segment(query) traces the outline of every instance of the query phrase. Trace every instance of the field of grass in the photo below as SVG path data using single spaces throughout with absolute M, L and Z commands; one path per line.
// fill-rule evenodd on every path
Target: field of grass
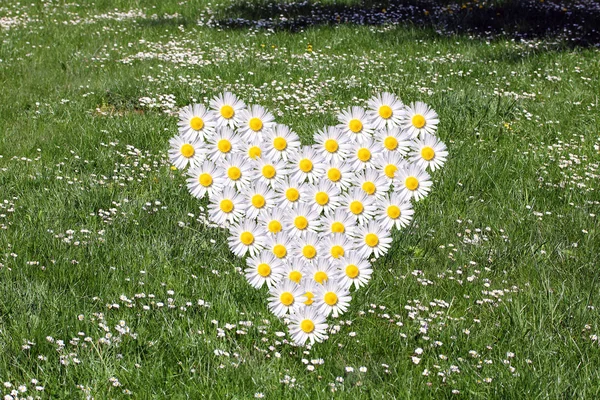
M 0 2 L 0 394 L 6 398 L 255 398 L 516 398 L 600 398 L 600 231 L 598 221 L 600 210 L 600 53 L 597 46 L 577 46 L 551 36 L 525 40 L 511 36 L 445 35 L 434 27 L 409 24 L 305 26 L 293 31 L 224 26 L 213 21 L 227 16 L 227 4 L 166 0 L 153 7 L 139 1 L 25 2 Z M 373 279 L 366 288 L 355 293 L 349 312 L 333 320 L 329 340 L 306 349 L 290 344 L 285 325 L 268 311 L 265 290 L 251 289 L 241 271 L 245 264 L 228 250 L 225 232 L 203 225 L 206 203 L 189 196 L 183 174 L 168 167 L 168 139 L 177 132 L 177 109 L 193 101 L 204 102 L 225 89 L 235 93 L 248 103 L 267 106 L 280 122 L 290 125 L 308 145 L 316 128 L 336 123 L 336 113 L 350 105 L 361 105 L 379 90 L 396 93 L 404 102 L 425 101 L 440 114 L 439 134 L 451 153 L 444 169 L 433 174 L 434 186 L 431 196 L 415 205 L 416 217 L 410 228 L 395 233 L 391 252 L 375 262 Z

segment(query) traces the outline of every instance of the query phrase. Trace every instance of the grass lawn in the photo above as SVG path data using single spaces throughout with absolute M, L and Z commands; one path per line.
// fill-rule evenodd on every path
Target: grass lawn
M 166 0 L 153 7 L 141 1 L 51 2 L 0 2 L 0 393 L 5 398 L 257 398 L 499 398 L 600 398 L 600 258 L 600 109 L 600 52 L 597 47 L 550 35 L 522 40 L 514 35 L 476 34 L 449 35 L 435 27 L 408 23 L 376 25 L 330 24 L 284 29 L 259 29 L 253 24 L 222 23 L 239 5 Z M 291 345 L 285 324 L 267 310 L 267 289 L 251 289 L 242 273 L 246 263 L 229 252 L 226 232 L 203 224 L 207 202 L 189 196 L 182 171 L 171 169 L 167 157 L 168 141 L 177 131 L 177 109 L 192 102 L 205 102 L 226 89 L 250 104 L 262 104 L 310 144 L 315 130 L 336 123 L 337 112 L 351 105 L 365 105 L 367 99 L 381 90 L 396 93 L 404 102 L 425 101 L 440 114 L 439 135 L 451 153 L 443 170 L 433 173 L 434 186 L 430 196 L 416 204 L 413 225 L 396 233 L 390 252 L 375 262 L 373 278 L 367 287 L 355 292 L 349 311 L 331 322 L 330 339 L 309 349 Z

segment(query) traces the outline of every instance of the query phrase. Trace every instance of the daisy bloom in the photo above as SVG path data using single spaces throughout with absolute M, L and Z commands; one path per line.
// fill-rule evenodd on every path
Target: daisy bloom
M 207 151 L 203 147 L 203 143 L 200 138 L 193 136 L 183 134 L 185 135 L 177 135 L 169 140 L 170 148 L 168 152 L 170 161 L 177 169 L 184 169 L 189 165 L 193 167 L 200 165 L 205 160 Z
M 338 260 L 354 248 L 354 243 L 353 239 L 346 235 L 342 233 L 334 233 L 336 234 L 329 235 L 322 240 L 320 244 L 321 248 L 319 252 L 321 256 L 325 258 L 328 261 L 332 263 Z
M 291 130 L 288 126 L 280 124 L 276 124 L 272 129 L 265 134 L 265 148 L 266 156 L 271 159 L 276 160 L 282 159 L 286 162 L 290 155 L 295 153 L 299 150 L 301 143 L 297 134 Z
M 275 185 L 276 200 L 281 208 L 290 208 L 293 206 L 300 204 L 307 199 L 307 195 L 306 184 L 302 183 L 296 179 L 291 178 L 290 176 L 286 176 L 280 184 Z
M 411 138 L 415 138 L 423 133 L 435 134 L 439 120 L 437 113 L 426 104 L 421 102 L 410 103 L 410 106 L 405 106 L 402 116 L 401 128 L 410 134 Z
M 397 126 L 400 124 L 402 112 L 405 105 L 395 95 L 385 92 L 373 96 L 368 102 L 368 107 L 369 109 L 368 114 L 375 129 L 381 129 L 385 127 L 392 127 Z
M 337 161 L 344 161 L 351 148 L 351 144 L 349 138 L 340 130 L 336 127 L 330 126 L 318 131 L 314 137 L 315 143 L 314 147 L 323 157 L 326 162 L 334 160 Z
M 354 188 L 349 192 L 342 195 L 341 204 L 344 210 L 356 216 L 359 224 L 363 224 L 374 217 L 376 207 L 373 198 L 368 195 L 360 188 Z
M 369 137 L 360 142 L 354 143 L 347 160 L 353 170 L 358 171 L 367 168 L 374 168 L 373 162 L 381 151 L 370 136 Z
M 345 286 L 349 288 L 353 285 L 357 289 L 367 284 L 371 277 L 373 270 L 369 262 L 354 251 L 344 257 L 340 258 L 337 264 L 340 271 L 340 279 Z
M 188 175 L 187 184 L 188 188 L 193 196 L 197 198 L 203 198 L 208 193 L 211 198 L 216 192 L 220 192 L 222 190 L 225 183 L 225 179 L 222 172 L 213 162 L 206 160 L 200 165 L 189 170 L 187 174 Z
M 242 149 L 241 153 L 247 161 L 253 162 L 257 160 L 262 157 L 265 153 L 264 145 L 265 146 L 264 142 L 258 140 L 250 141 L 246 141 L 242 138 Z
M 354 176 L 354 172 L 348 163 L 337 161 L 333 161 L 325 165 L 325 172 L 323 177 L 331 182 L 335 185 L 342 190 L 349 188 L 353 184 Z
M 292 245 L 293 256 L 307 263 L 312 262 L 316 260 L 319 254 L 320 246 L 320 242 L 318 234 L 314 232 L 303 234 L 296 238 Z
M 340 207 L 333 212 L 327 212 L 321 219 L 322 230 L 328 234 L 334 234 L 339 233 L 351 236 L 357 224 L 357 217 L 348 211 Z
M 290 173 L 293 178 L 301 182 L 308 180 L 311 183 L 317 180 L 323 175 L 325 166 L 323 158 L 315 149 L 310 146 L 302 146 L 299 151 L 290 155 L 290 159 L 291 169 Z
M 254 162 L 253 175 L 256 181 L 267 184 L 271 187 L 275 187 L 276 184 L 282 182 L 288 173 L 287 165 L 285 161 L 281 160 L 273 161 L 275 160 L 267 158 L 259 158 Z
M 228 126 L 233 129 L 237 124 L 239 119 L 239 113 L 247 107 L 244 102 L 236 97 L 235 95 L 229 92 L 225 92 L 218 95 L 211 99 L 209 104 L 215 118 L 217 127 L 224 126 Z
M 216 123 L 212 114 L 203 104 L 194 104 L 182 108 L 179 113 L 179 120 L 178 124 L 180 133 L 198 138 L 202 140 L 209 134 L 214 132 Z
M 239 127 L 238 129 L 244 140 L 249 141 L 263 140 L 265 132 L 271 129 L 275 125 L 274 116 L 263 107 L 258 105 L 253 105 L 240 111 L 239 116 Z
M 275 206 L 275 193 L 271 190 L 267 184 L 258 182 L 244 189 L 243 193 L 247 204 L 246 217 L 252 219 L 256 219 L 260 212 L 264 211 L 268 211 Z
M 327 180 L 320 180 L 317 184 L 313 185 L 308 184 L 306 187 L 307 196 L 306 197 L 306 202 L 313 207 L 317 208 L 320 211 L 327 211 L 336 209 L 339 205 L 340 195 L 340 189 L 331 182 Z
M 269 303 L 268 305 L 270 310 L 278 317 L 282 317 L 288 313 L 304 306 L 303 304 L 306 300 L 302 287 L 291 281 L 285 279 L 280 281 L 278 285 L 269 290 L 270 295 L 268 299 Z
M 220 168 L 223 172 L 225 177 L 227 186 L 234 186 L 240 191 L 249 186 L 251 179 L 251 172 L 252 165 L 239 153 L 224 157 L 220 164 Z
M 270 234 L 275 235 L 282 232 L 284 223 L 283 219 L 284 213 L 282 209 L 278 208 L 274 208 L 267 210 L 262 210 L 259 215 L 258 218 L 259 225 L 267 232 Z
M 394 183 L 395 187 L 406 192 L 417 201 L 427 196 L 433 183 L 432 182 L 429 174 L 424 170 L 415 165 L 411 165 L 407 168 L 398 170 Z
M 373 252 L 376 258 L 377 258 L 386 254 L 390 247 L 392 242 L 392 239 L 389 231 L 384 228 L 378 223 L 375 221 L 369 221 L 368 224 L 364 224 L 357 227 L 355 234 L 357 251 L 359 255 L 364 258 L 369 257 Z
M 339 272 L 334 264 L 329 262 L 323 258 L 319 258 L 314 262 L 306 265 L 306 277 L 321 285 L 330 280 L 337 280 Z
M 309 307 L 313 304 L 314 300 L 314 294 L 318 285 L 314 280 L 310 279 L 302 279 L 299 283 L 300 285 L 303 289 L 305 293 L 304 295 L 308 299 L 304 302 L 305 306 Z
M 230 229 L 230 236 L 228 240 L 229 247 L 234 254 L 239 257 L 243 257 L 248 251 L 252 257 L 253 256 L 263 249 L 265 240 L 266 238 L 264 234 L 261 234 L 255 222 L 250 220 L 245 220 L 239 224 L 233 225 Z
M 328 327 L 325 316 L 321 315 L 316 309 L 309 307 L 304 307 L 293 312 L 289 317 L 290 322 L 288 328 L 293 341 L 298 345 L 304 346 L 307 341 L 310 341 L 311 345 L 318 341 L 319 343 L 328 338 L 326 332 Z
M 409 134 L 396 127 L 390 127 L 375 132 L 374 136 L 374 140 L 377 145 L 384 153 L 389 152 L 397 152 L 404 156 L 410 151 L 410 148 L 413 143 Z
M 286 214 L 284 218 L 284 227 L 294 236 L 298 236 L 304 233 L 313 232 L 318 232 L 320 229 L 319 213 L 317 209 L 311 207 L 307 204 L 299 204 L 286 211 Z
M 302 282 L 304 277 L 307 273 L 307 267 L 305 263 L 300 259 L 291 257 L 284 263 L 283 277 L 294 283 L 299 284 Z
M 381 175 L 386 177 L 391 183 L 396 176 L 399 170 L 407 168 L 408 164 L 406 160 L 397 152 L 385 152 L 378 155 L 374 162 L 375 167 Z
M 352 299 L 348 288 L 342 284 L 340 280 L 329 280 L 322 285 L 316 288 L 316 292 L 314 298 L 315 306 L 320 313 L 326 316 L 332 315 L 335 318 L 347 311 L 349 304 Z
M 378 201 L 378 208 L 376 214 L 375 220 L 381 224 L 384 228 L 389 230 L 395 226 L 398 230 L 408 225 L 412 220 L 414 212 L 410 198 L 411 196 L 406 192 L 395 192 L 387 195 L 385 198 Z
M 265 249 L 270 251 L 280 260 L 286 264 L 291 256 L 291 248 L 292 240 L 288 234 L 284 232 L 281 232 L 274 235 L 267 235 L 265 242 Z
M 373 127 L 365 110 L 362 107 L 354 106 L 342 111 L 338 115 L 338 121 L 341 123 L 336 126 L 353 142 L 361 142 L 367 138 L 370 137 L 373 131 Z
M 223 159 L 228 155 L 241 151 L 242 148 L 240 138 L 236 135 L 232 129 L 227 126 L 223 126 L 216 129 L 215 133 L 208 136 L 206 140 L 207 142 L 206 146 L 208 150 L 208 158 L 214 161 L 218 162 Z
M 283 275 L 283 271 L 284 269 L 282 264 L 270 251 L 262 251 L 257 255 L 253 256 L 246 259 L 247 268 L 245 270 L 245 275 L 250 285 L 259 290 L 265 283 L 270 288 L 280 281 Z
M 232 187 L 225 187 L 222 191 L 216 192 L 210 197 L 210 202 L 208 207 L 210 220 L 219 225 L 223 225 L 226 223 L 232 223 L 239 220 L 243 217 L 247 205 L 242 194 L 238 192 Z
M 389 190 L 392 182 L 378 171 L 374 169 L 366 169 L 357 173 L 356 178 L 357 186 L 361 188 L 367 195 L 377 199 L 384 197 Z
M 430 168 L 432 172 L 443 166 L 446 161 L 448 154 L 448 152 L 445 144 L 436 137 L 427 133 L 423 133 L 420 137 L 414 140 L 412 147 L 413 150 L 410 155 L 410 161 L 418 166 L 422 169 Z

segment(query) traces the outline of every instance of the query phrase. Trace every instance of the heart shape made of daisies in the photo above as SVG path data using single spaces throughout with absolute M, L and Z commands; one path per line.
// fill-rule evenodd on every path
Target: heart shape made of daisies
M 208 107 L 198 104 L 185 107 L 179 113 L 179 133 L 170 140 L 169 158 L 177 169 L 188 169 L 188 189 L 197 199 L 209 195 L 209 221 L 229 230 L 228 244 L 232 252 L 246 261 L 245 275 L 250 285 L 257 289 L 267 285 L 269 292 L 268 307 L 278 317 L 286 319 L 291 337 L 296 344 L 320 342 L 328 337 L 327 316 L 337 317 L 347 311 L 353 291 L 367 284 L 373 272 L 371 261 L 385 254 L 392 244 L 391 230 L 406 227 L 413 218 L 412 202 L 428 196 L 432 185 L 429 173 L 443 166 L 448 154 L 446 147 L 435 135 L 439 120 L 436 112 L 420 101 L 406 106 L 392 93 L 380 93 L 369 100 L 367 109 L 357 106 L 341 111 L 338 116 L 339 124 L 319 130 L 314 137 L 315 145 L 302 145 L 298 136 L 287 126 L 276 123 L 272 114 L 259 105 L 248 106 L 234 95 L 227 92 L 213 97 Z

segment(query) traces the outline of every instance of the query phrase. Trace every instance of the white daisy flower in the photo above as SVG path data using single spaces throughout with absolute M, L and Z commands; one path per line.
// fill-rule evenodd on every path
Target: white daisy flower
M 307 273 L 307 265 L 301 260 L 297 258 L 290 257 L 284 262 L 284 266 L 283 277 L 292 282 L 299 284 L 303 281 Z
M 421 102 L 410 103 L 410 106 L 405 106 L 402 116 L 401 128 L 410 134 L 412 139 L 423 133 L 435 134 L 439 120 L 437 113 L 426 104 Z
M 225 181 L 222 170 L 218 169 L 216 165 L 212 162 L 207 160 L 200 165 L 189 170 L 187 174 L 188 175 L 187 184 L 188 188 L 193 196 L 201 199 L 208 193 L 210 198 L 217 192 L 222 191 Z
M 302 183 L 296 179 L 289 176 L 286 176 L 280 184 L 276 184 L 274 188 L 276 193 L 276 200 L 281 208 L 289 208 L 300 204 L 307 200 L 307 196 L 306 184 Z
M 292 242 L 292 253 L 293 257 L 301 260 L 307 263 L 315 261 L 319 255 L 320 246 L 320 242 L 318 234 L 314 232 L 310 232 L 298 236 L 294 242 Z
M 265 153 L 265 148 L 264 150 L 265 143 L 259 140 L 251 141 L 246 141 L 242 138 L 242 149 L 241 154 L 243 155 L 244 159 L 250 162 L 254 162 L 261 158 Z
M 239 126 L 238 130 L 244 140 L 248 142 L 254 142 L 257 140 L 264 141 L 264 134 L 272 128 L 275 124 L 273 115 L 263 107 L 258 105 L 253 105 L 240 111 L 239 116 Z
M 282 317 L 288 313 L 292 312 L 299 308 L 303 307 L 306 300 L 302 287 L 295 283 L 289 280 L 284 279 L 279 282 L 279 284 L 269 290 L 268 307 L 277 317 Z
M 259 215 L 258 220 L 259 224 L 264 230 L 270 234 L 275 235 L 283 231 L 284 218 L 284 213 L 282 209 L 278 208 L 272 208 L 268 210 L 262 210 Z
M 228 240 L 229 247 L 235 256 L 242 257 L 249 252 L 251 256 L 258 254 L 264 247 L 265 240 L 266 238 L 264 234 L 261 234 L 255 221 L 245 220 L 230 227 L 230 236 Z
M 254 179 L 259 182 L 267 184 L 271 187 L 275 187 L 277 183 L 281 183 L 285 178 L 289 171 L 287 168 L 287 163 L 282 160 L 275 161 L 268 158 L 260 158 L 254 162 L 253 175 L 258 178 Z
M 413 217 L 414 211 L 410 200 L 411 196 L 405 192 L 395 192 L 387 195 L 385 198 L 378 201 L 378 208 L 376 214 L 375 220 L 381 224 L 385 229 L 389 230 L 395 226 L 398 230 L 408 225 L 411 221 Z
M 353 142 L 361 142 L 367 138 L 370 137 L 373 131 L 373 127 L 365 110 L 362 107 L 354 106 L 342 111 L 338 115 L 338 120 L 340 124 L 336 126 Z
M 369 137 L 360 142 L 354 143 L 346 161 L 355 172 L 366 168 L 374 168 L 374 161 L 381 152 L 380 150 L 371 137 Z
M 344 257 L 340 258 L 337 264 L 340 270 L 340 279 L 344 285 L 344 286 L 350 288 L 353 284 L 356 289 L 366 285 L 371 278 L 373 270 L 369 262 L 364 258 L 355 252 L 350 252 Z
M 177 135 L 169 140 L 170 148 L 168 152 L 170 161 L 177 169 L 185 169 L 189 164 L 192 168 L 201 164 L 205 160 L 207 152 L 203 147 L 203 143 L 201 139 L 197 137 L 189 135 Z
M 322 177 L 328 180 L 338 187 L 342 191 L 348 188 L 353 184 L 355 176 L 354 172 L 348 163 L 336 161 L 329 162 L 325 166 L 325 171 Z
M 374 140 L 377 146 L 381 149 L 383 153 L 390 152 L 397 152 L 404 156 L 410 151 L 410 148 L 413 143 L 409 134 L 396 127 L 392 127 L 376 131 L 374 135 Z
M 247 205 L 242 194 L 238 192 L 232 187 L 225 187 L 222 191 L 216 192 L 210 197 L 210 202 L 208 207 L 210 220 L 217 224 L 222 226 L 226 223 L 233 223 L 240 220 L 243 216 Z
M 320 229 L 320 222 L 318 210 L 312 208 L 307 204 L 300 204 L 287 210 L 284 219 L 284 226 L 292 236 L 298 236 L 304 233 L 313 232 L 318 232 Z
M 323 175 L 325 166 L 323 158 L 315 149 L 310 146 L 302 146 L 299 151 L 290 155 L 290 160 L 291 168 L 290 173 L 293 178 L 301 182 L 308 180 L 311 183 L 317 180 Z
M 400 124 L 402 112 L 404 107 L 404 103 L 394 95 L 386 92 L 382 92 L 369 99 L 368 104 L 369 109 L 368 114 L 375 129 L 381 129 L 385 127 L 392 127 L 397 126 Z
M 334 234 L 339 233 L 352 236 L 357 224 L 357 218 L 355 215 L 340 207 L 333 212 L 327 212 L 321 219 L 322 231 L 328 234 Z
M 201 104 L 194 104 L 182 108 L 179 113 L 179 120 L 178 124 L 180 133 L 183 134 L 198 138 L 202 140 L 208 135 L 214 132 L 216 123 L 213 115 L 211 111 L 207 110 L 205 106 Z
M 315 304 L 314 305 L 320 313 L 326 316 L 332 315 L 335 318 L 347 311 L 350 302 L 352 298 L 348 288 L 339 280 L 329 280 L 322 285 L 316 288 L 316 291 L 314 299 Z
M 341 190 L 331 182 L 327 180 L 320 180 L 317 184 L 313 185 L 308 184 L 306 187 L 307 196 L 306 197 L 306 202 L 312 207 L 314 207 L 320 211 L 327 211 L 336 209 L 339 205 Z
M 304 295 L 308 299 L 304 302 L 305 306 L 309 307 L 313 304 L 314 300 L 314 294 L 318 285 L 314 280 L 310 279 L 302 279 L 299 284 L 303 289 L 305 293 Z
M 224 174 L 226 181 L 225 186 L 233 186 L 241 191 L 250 185 L 252 174 L 252 164 L 244 158 L 244 156 L 238 153 L 226 157 L 221 161 L 219 165 Z
M 275 256 L 285 264 L 291 257 L 291 250 L 292 240 L 288 234 L 284 232 L 280 232 L 274 235 L 267 235 L 265 242 L 265 249 L 272 252 Z
M 242 145 L 239 137 L 235 134 L 233 130 L 227 126 L 223 126 L 216 129 L 215 133 L 208 136 L 206 140 L 207 142 L 206 147 L 208 150 L 208 158 L 216 162 L 219 162 L 227 156 L 242 151 Z
M 316 341 L 319 343 L 329 338 L 326 332 L 328 327 L 325 316 L 321 315 L 316 309 L 309 307 L 303 307 L 305 308 L 300 308 L 293 312 L 289 317 L 290 322 L 288 328 L 293 341 L 298 345 L 304 346 L 308 340 L 312 346 Z
M 300 139 L 296 133 L 291 130 L 288 126 L 280 124 L 276 124 L 272 129 L 265 134 L 265 146 L 266 157 L 273 160 L 277 160 L 282 159 L 286 162 L 291 154 L 297 153 L 301 145 Z
M 229 92 L 225 92 L 218 95 L 211 99 L 209 105 L 216 119 L 216 127 L 225 126 L 232 128 L 236 127 L 239 121 L 239 113 L 247 107 L 244 102 L 236 97 L 235 95 Z
M 355 216 L 358 220 L 359 225 L 365 223 L 373 218 L 376 210 L 376 206 L 373 198 L 369 196 L 360 188 L 355 187 L 348 192 L 342 195 L 341 202 L 342 208 Z
M 385 255 L 391 246 L 392 240 L 390 232 L 375 221 L 371 220 L 366 224 L 361 225 L 357 227 L 355 234 L 358 255 L 364 258 L 368 258 L 373 252 L 376 258 Z
M 408 168 L 408 164 L 406 160 L 397 152 L 385 152 L 378 155 L 378 156 L 374 161 L 374 165 L 376 169 L 381 175 L 386 177 L 391 183 L 396 176 L 399 170 Z
M 245 275 L 250 285 L 259 290 L 265 283 L 270 288 L 272 287 L 280 281 L 283 275 L 284 268 L 281 262 L 270 251 L 261 251 L 258 255 L 247 258 L 246 261 L 248 268 L 245 269 Z
M 328 261 L 328 262 L 333 263 L 338 260 L 354 248 L 354 240 L 345 234 L 341 233 L 334 233 L 336 234 L 328 235 L 320 241 L 321 248 L 318 253 Z
M 330 280 L 334 280 L 338 279 L 339 272 L 335 264 L 329 262 L 323 258 L 319 258 L 310 264 L 306 264 L 306 277 L 321 285 Z
M 422 169 L 430 168 L 432 172 L 443 166 L 446 161 L 448 154 L 447 148 L 445 144 L 439 140 L 436 136 L 425 133 L 422 133 L 419 138 L 415 139 L 412 145 L 413 150 L 410 155 L 410 161 L 418 166 Z
M 271 190 L 267 184 L 262 183 L 255 183 L 245 188 L 243 192 L 247 206 L 246 213 L 246 217 L 252 219 L 256 219 L 260 212 L 267 211 L 267 212 L 275 206 L 275 193 Z
M 394 183 L 395 187 L 402 191 L 405 191 L 417 201 L 427 196 L 430 191 L 433 184 L 430 176 L 426 171 L 421 169 L 416 165 L 411 165 L 407 168 L 398 170 Z
M 356 178 L 357 185 L 368 195 L 376 199 L 383 198 L 390 189 L 391 181 L 388 179 L 378 171 L 374 169 L 367 169 L 357 173 Z
M 335 161 L 343 162 L 351 149 L 351 143 L 348 137 L 340 130 L 336 127 L 330 126 L 318 131 L 314 137 L 315 143 L 314 147 L 323 157 L 326 162 Z

